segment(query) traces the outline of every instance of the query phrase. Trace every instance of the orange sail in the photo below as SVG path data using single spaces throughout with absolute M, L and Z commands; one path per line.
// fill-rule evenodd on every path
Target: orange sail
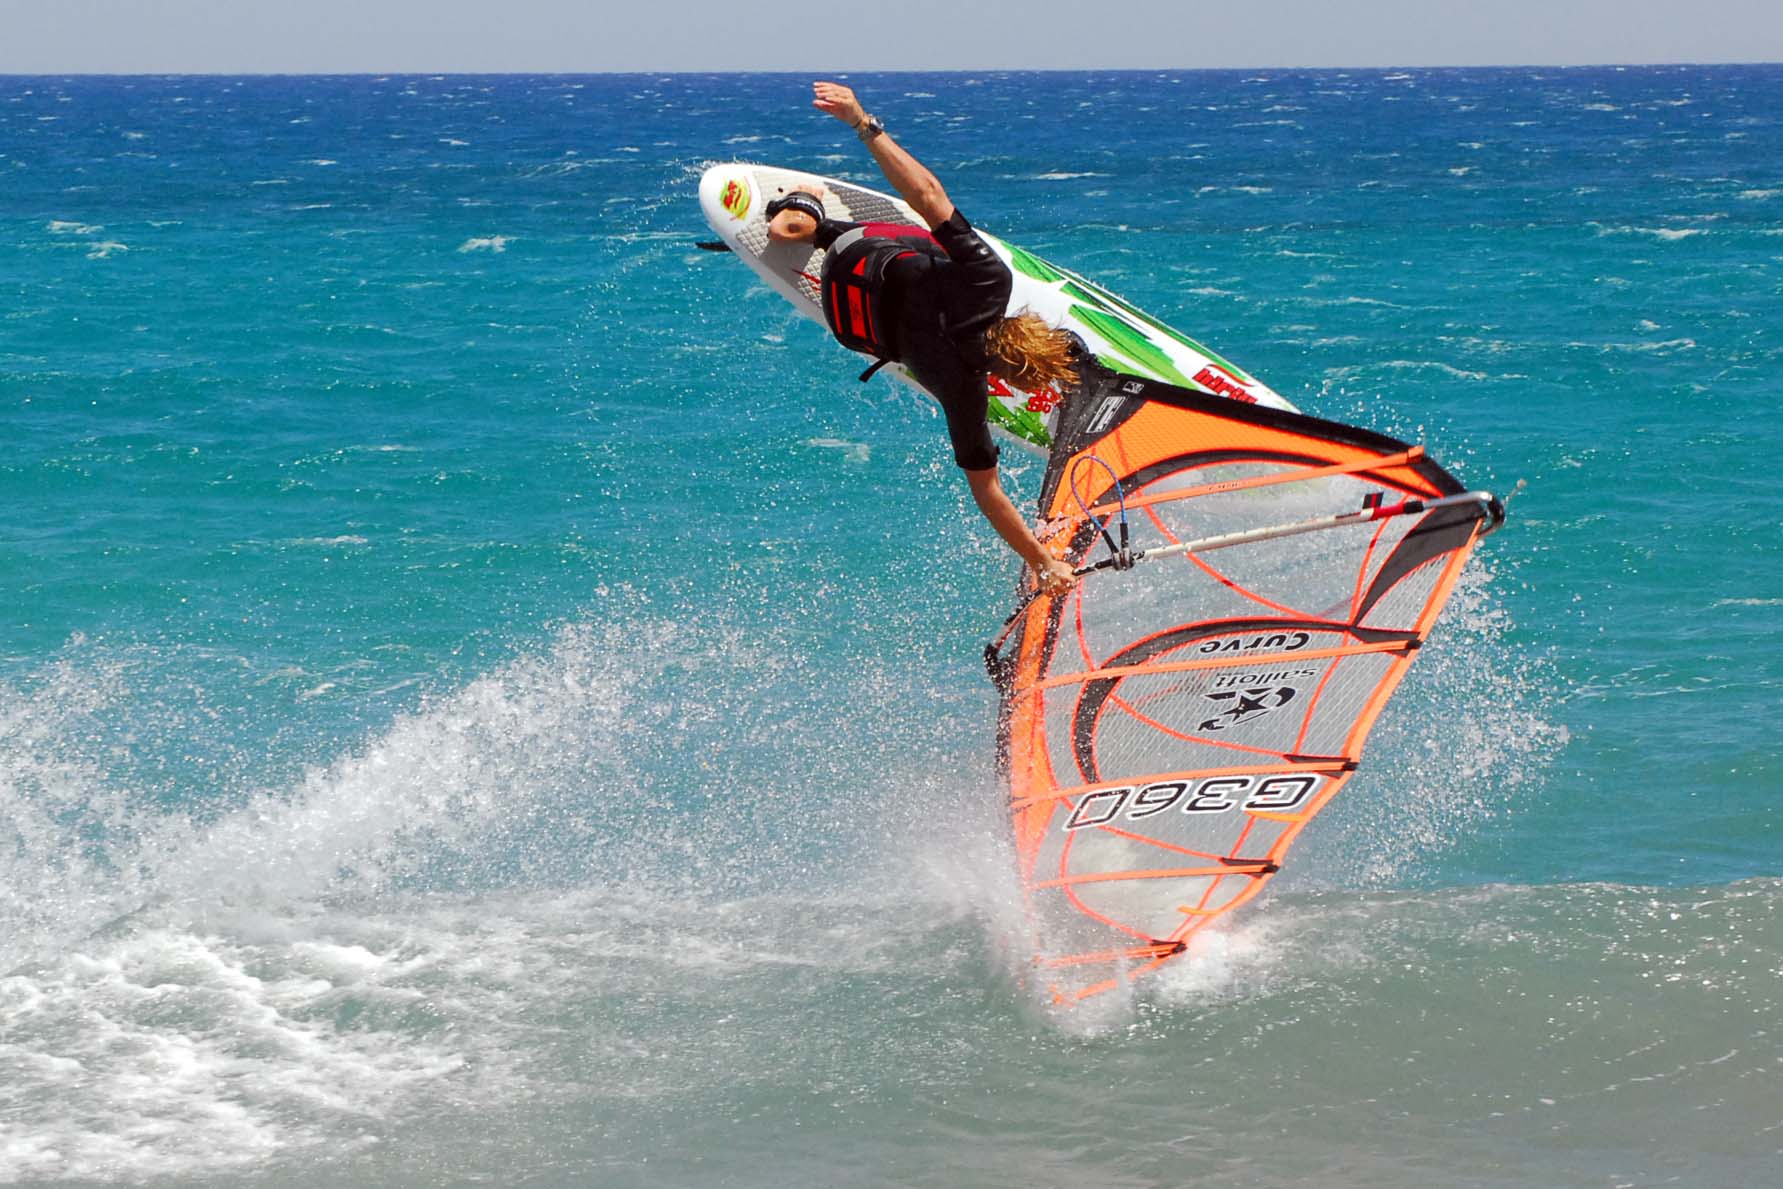
M 986 660 L 1001 691 L 1000 740 L 1022 879 L 1044 982 L 1062 1004 L 1104 992 L 1183 953 L 1191 934 L 1253 897 L 1278 870 L 1297 833 L 1334 797 L 1361 761 L 1366 737 L 1441 611 L 1476 540 L 1502 521 L 1502 507 L 1487 493 L 1468 492 L 1420 449 L 1361 429 L 1107 372 L 1089 363 L 1085 382 L 1064 407 L 1040 502 L 1046 537 L 1086 574 L 1071 593 L 1049 598 L 1028 588 Z

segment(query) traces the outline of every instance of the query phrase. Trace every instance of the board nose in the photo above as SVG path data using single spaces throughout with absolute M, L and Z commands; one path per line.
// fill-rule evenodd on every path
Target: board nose
M 729 163 L 709 167 L 702 175 L 700 185 L 700 204 L 709 224 L 721 234 L 748 220 L 764 200 L 757 194 L 753 173 L 745 164 Z

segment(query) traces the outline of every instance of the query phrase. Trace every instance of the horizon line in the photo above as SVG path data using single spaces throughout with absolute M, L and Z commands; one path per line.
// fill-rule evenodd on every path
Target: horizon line
M 842 69 L 825 72 L 794 68 L 764 69 L 653 69 L 527 70 L 435 69 L 345 70 L 38 70 L 28 71 L 0 70 L 0 78 L 255 78 L 514 77 L 754 76 L 845 77 L 852 75 L 926 74 L 931 75 L 1018 74 L 1161 73 L 1241 74 L 1262 71 L 1343 71 L 1376 72 L 1412 70 L 1568 70 L 1783 66 L 1779 61 L 1679 61 L 1609 62 L 1450 63 L 1353 65 L 1154 66 L 1026 67 L 993 66 L 929 68 L 911 67 Z

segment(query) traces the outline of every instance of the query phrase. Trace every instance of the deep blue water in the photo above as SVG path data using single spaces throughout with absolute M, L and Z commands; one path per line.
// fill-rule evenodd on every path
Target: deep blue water
M 1366 767 L 1298 845 L 1298 864 L 1175 975 L 1090 1021 L 1051 1021 L 1025 998 L 992 760 L 993 700 L 976 652 L 1006 611 L 1015 563 L 973 511 L 935 415 L 912 393 L 853 382 L 857 366 L 732 261 L 699 251 L 698 172 L 733 156 L 876 182 L 869 160 L 792 76 L 0 78 L 0 1021 L 0 1182 L 655 1184 L 1754 1185 L 1783 1176 L 1779 1024 L 1783 891 L 1783 489 L 1770 462 L 1783 447 L 1783 67 L 867 76 L 850 80 L 979 224 L 1103 282 L 1234 359 L 1305 410 L 1421 442 L 1471 486 L 1521 491 L 1372 740 Z M 1031 500 L 1042 468 L 1007 451 L 1009 486 Z

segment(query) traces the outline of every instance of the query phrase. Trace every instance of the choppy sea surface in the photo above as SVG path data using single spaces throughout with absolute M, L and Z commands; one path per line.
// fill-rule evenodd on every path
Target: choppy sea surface
M 1783 1182 L 1783 418 L 1783 67 L 863 76 L 850 80 L 978 223 L 1102 282 L 1217 348 L 1308 411 L 1422 442 L 1471 486 L 1521 491 L 1372 740 L 1365 766 L 1264 895 L 1136 994 L 1060 1020 L 1031 1002 L 992 750 L 994 702 L 977 653 L 1008 607 L 1014 562 L 972 509 L 933 411 L 849 358 L 733 261 L 698 250 L 697 174 L 715 159 L 755 159 L 873 182 L 868 158 L 793 76 L 0 78 L 0 1182 L 190 1185 L 1750 1186 Z M 1041 467 L 1009 450 L 1006 482 L 1030 501 Z

